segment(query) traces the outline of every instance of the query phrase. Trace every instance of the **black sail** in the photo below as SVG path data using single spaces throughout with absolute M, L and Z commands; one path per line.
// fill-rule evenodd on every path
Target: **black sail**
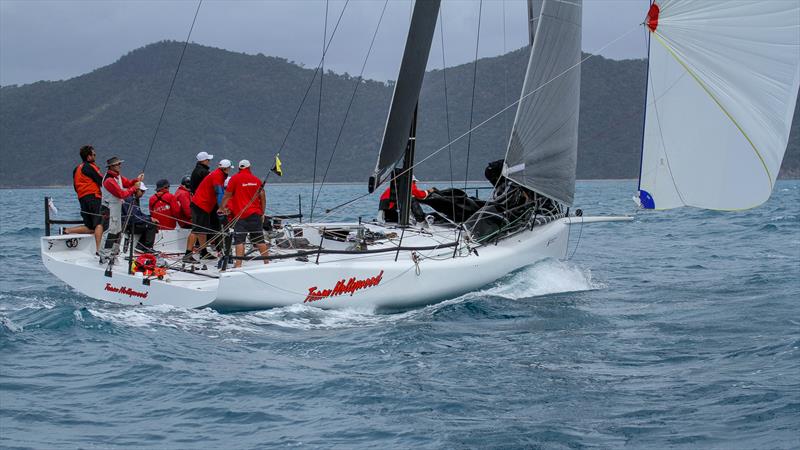
M 416 0 L 398 78 L 396 82 L 385 129 L 380 152 L 374 175 L 377 184 L 381 182 L 381 177 L 401 159 L 407 144 L 415 108 L 417 104 L 421 88 L 435 29 L 441 0 Z

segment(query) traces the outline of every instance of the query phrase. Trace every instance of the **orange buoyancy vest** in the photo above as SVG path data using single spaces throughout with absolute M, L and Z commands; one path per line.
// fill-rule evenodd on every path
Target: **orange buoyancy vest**
M 84 164 L 89 164 L 92 170 L 96 171 L 101 180 L 103 175 L 99 168 L 95 164 L 84 162 L 77 166 L 73 175 L 73 185 L 79 199 L 89 195 L 93 195 L 98 198 L 101 198 L 101 190 L 99 185 L 92 179 L 84 174 L 83 173 Z

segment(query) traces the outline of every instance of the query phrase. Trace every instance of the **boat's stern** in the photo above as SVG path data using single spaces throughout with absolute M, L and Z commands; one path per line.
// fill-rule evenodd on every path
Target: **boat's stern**
M 94 235 L 60 235 L 41 237 L 41 252 L 43 264 L 50 272 L 70 286 L 83 294 L 93 298 L 125 305 L 167 304 L 175 306 L 192 308 L 201 307 L 211 304 L 216 298 L 218 279 L 171 270 L 163 279 L 145 277 L 141 272 L 129 273 L 126 258 L 120 257 L 115 265 L 100 264 L 99 259 L 95 254 Z

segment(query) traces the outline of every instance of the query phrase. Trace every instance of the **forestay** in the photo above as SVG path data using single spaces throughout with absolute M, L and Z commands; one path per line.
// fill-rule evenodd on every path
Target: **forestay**
M 535 191 L 567 205 L 571 205 L 574 197 L 578 138 L 578 119 L 579 113 L 582 0 L 545 0 L 542 6 L 521 95 L 517 110 L 505 160 L 504 175 L 516 182 Z
M 730 210 L 752 208 L 766 201 L 771 194 L 786 148 L 800 81 L 800 2 L 781 0 L 703 0 L 657 0 L 650 8 L 647 23 L 651 35 L 647 93 L 647 101 L 640 182 L 639 200 L 644 208 L 666 209 L 685 205 L 711 209 Z

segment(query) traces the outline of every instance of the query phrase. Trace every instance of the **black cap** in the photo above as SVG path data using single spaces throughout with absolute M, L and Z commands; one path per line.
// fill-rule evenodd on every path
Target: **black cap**
M 182 185 L 188 188 L 191 184 L 191 178 L 189 175 L 185 175 L 181 180 L 181 185 Z
M 168 188 L 170 185 L 167 179 L 161 179 L 156 182 L 156 190 L 160 190 L 164 188 Z

